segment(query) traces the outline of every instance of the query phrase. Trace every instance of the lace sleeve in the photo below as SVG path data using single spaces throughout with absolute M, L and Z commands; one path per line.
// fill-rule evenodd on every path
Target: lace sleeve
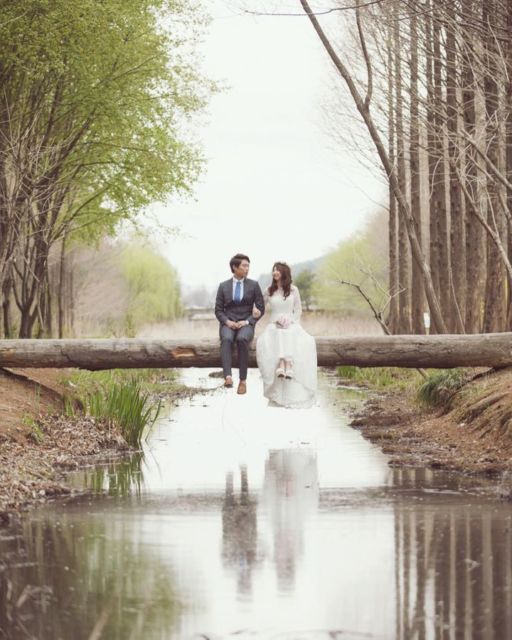
M 294 287 L 292 291 L 293 297 L 293 306 L 292 315 L 294 323 L 299 323 L 302 313 L 302 305 L 300 295 L 298 288 Z

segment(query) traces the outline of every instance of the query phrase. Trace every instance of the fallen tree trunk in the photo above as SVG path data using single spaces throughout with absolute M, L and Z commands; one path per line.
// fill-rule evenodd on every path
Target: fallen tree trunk
M 76 339 L 52 340 L 21 339 L 17 340 L 0 340 L 0 367 L 55 368 L 75 367 L 92 370 L 120 368 L 151 368 L 220 367 L 219 341 L 214 339 L 190 341 L 184 340 L 126 339 Z M 362 367 L 391 366 L 411 368 L 442 368 L 484 366 L 495 367 L 512 366 L 512 333 L 494 333 L 496 334 L 442 335 L 347 336 L 316 338 L 319 366 L 357 365 Z M 256 366 L 254 343 L 250 352 L 250 366 Z

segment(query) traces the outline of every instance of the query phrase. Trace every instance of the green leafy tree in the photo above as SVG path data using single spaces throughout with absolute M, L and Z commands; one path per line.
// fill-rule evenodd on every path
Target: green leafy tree
M 153 201 L 166 199 L 170 195 L 189 191 L 201 168 L 200 153 L 187 137 L 187 119 L 204 105 L 213 86 L 198 74 L 192 48 L 203 23 L 195 8 L 185 0 L 103 0 L 83 0 L 78 4 L 61 0 L 0 1 L 2 16 L 0 24 L 0 199 L 0 287 L 5 297 L 12 291 L 21 315 L 20 336 L 29 337 L 37 320 L 43 326 L 48 300 L 48 256 L 51 246 L 62 237 L 78 236 L 91 241 L 113 233 L 121 220 L 134 220 Z
M 300 293 L 303 306 L 309 311 L 315 299 L 314 295 L 315 277 L 314 272 L 309 269 L 305 269 L 299 273 L 297 277 L 294 278 L 294 283 L 298 288 Z
M 326 256 L 317 271 L 317 284 L 315 288 L 318 306 L 324 309 L 340 311 L 350 315 L 367 315 L 370 311 L 366 302 L 354 288 L 342 285 L 339 281 L 344 280 L 362 286 L 373 302 L 379 308 L 384 308 L 388 300 L 387 279 L 388 260 L 387 255 L 387 243 L 381 239 L 387 237 L 385 229 L 386 219 L 384 212 L 380 212 L 370 219 L 365 229 L 340 242 L 337 247 Z
M 131 334 L 135 333 L 142 325 L 172 320 L 181 315 L 182 310 L 180 286 L 176 271 L 169 262 L 150 247 L 132 244 L 125 248 L 121 256 L 121 268 L 129 290 L 129 302 L 126 316 Z

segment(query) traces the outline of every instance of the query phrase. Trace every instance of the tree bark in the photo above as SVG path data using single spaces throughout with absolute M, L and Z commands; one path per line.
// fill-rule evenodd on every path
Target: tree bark
M 8 275 L 3 281 L 2 292 L 2 305 L 3 327 L 3 336 L 6 338 L 12 338 L 12 332 L 11 301 L 12 293 L 12 275 Z
M 464 200 L 464 206 L 466 213 L 466 281 L 467 285 L 466 294 L 466 307 L 465 324 L 466 332 L 475 333 L 481 331 L 481 318 L 483 275 L 485 260 L 484 234 L 481 225 L 475 223 L 475 203 L 479 200 L 478 175 L 476 149 L 470 144 L 465 151 L 465 172 L 464 181 L 466 193 Z M 467 0 L 465 8 L 466 19 L 464 25 L 465 41 L 462 48 L 462 106 L 464 130 L 471 139 L 475 139 L 476 127 L 476 91 L 477 79 L 474 72 L 474 63 L 473 50 L 476 44 L 476 38 L 471 33 L 471 27 L 475 13 L 474 0 Z
M 512 35 L 511 35 L 508 40 L 507 53 L 507 64 L 508 80 L 506 84 L 506 176 L 510 184 L 512 184 Z M 509 215 L 508 224 L 508 253 L 509 261 L 512 261 L 512 188 L 508 186 L 506 197 L 507 207 Z M 509 279 L 508 296 L 508 310 L 507 329 L 512 327 L 512 284 Z M 512 0 L 507 0 L 506 11 L 506 20 L 508 33 L 512 34 L 512 5 Z
M 500 136 L 499 120 L 500 116 L 500 101 L 498 84 L 499 70 L 496 63 L 496 30 L 498 26 L 497 14 L 499 7 L 495 0 L 486 0 L 482 6 L 482 19 L 487 28 L 485 44 L 486 73 L 484 81 L 486 122 L 487 154 L 491 162 L 497 167 L 503 166 L 499 145 L 504 146 Z M 484 332 L 505 331 L 506 323 L 506 299 L 505 288 L 506 276 L 504 266 L 495 243 L 488 237 L 487 244 L 487 269 L 486 296 L 484 316 Z M 503 239 L 506 233 L 504 213 L 501 206 L 498 191 L 501 187 L 494 178 L 489 177 L 487 182 L 488 204 L 488 223 L 499 235 Z
M 158 368 L 221 367 L 219 343 L 217 339 L 199 340 L 192 342 L 180 340 L 128 339 L 105 339 L 67 340 L 37 339 L 17 340 L 0 340 L 0 367 L 68 368 L 75 367 L 92 370 L 120 368 Z M 492 334 L 419 336 L 415 335 L 385 336 L 350 336 L 317 338 L 318 366 L 333 367 L 343 365 L 353 365 L 367 367 L 381 366 L 445 368 L 486 366 L 497 367 L 512 366 L 512 333 L 498 333 Z M 250 366 L 256 366 L 254 344 L 250 350 Z
M 392 334 L 398 333 L 399 325 L 399 307 L 398 298 L 399 286 L 398 263 L 398 223 L 396 198 L 389 184 L 389 221 L 388 226 L 389 258 L 389 293 L 390 297 L 389 314 L 387 324 Z M 392 27 L 388 26 L 387 43 L 387 78 L 388 84 L 387 88 L 388 110 L 388 152 L 391 166 L 396 167 L 394 104 L 394 67 L 393 60 L 394 52 L 392 42 Z
M 66 246 L 67 232 L 62 236 L 59 266 L 59 280 L 57 296 L 58 300 L 58 336 L 61 340 L 64 336 L 64 283 L 66 267 Z
M 417 262 L 421 270 L 424 282 L 426 295 L 433 321 L 440 332 L 445 333 L 446 328 L 437 296 L 433 288 L 429 266 L 423 254 L 414 226 L 414 222 L 407 199 L 400 187 L 379 132 L 369 110 L 371 96 L 368 92 L 364 100 L 360 94 L 351 75 L 336 53 L 310 8 L 307 0 L 301 0 L 301 4 L 328 54 L 347 85 L 356 106 L 368 130 L 370 136 L 375 146 L 393 192 L 397 200 L 399 212 L 402 221 L 406 226 L 410 240 L 413 257 Z M 366 53 L 367 66 L 370 67 L 368 58 Z
M 421 195 L 420 157 L 419 107 L 418 86 L 418 28 L 416 11 L 412 10 L 410 20 L 410 46 L 411 52 L 410 75 L 410 198 L 412 214 L 414 218 L 418 241 L 422 244 Z M 423 319 L 424 303 L 423 279 L 420 270 L 416 261 L 412 261 L 411 296 L 411 314 L 412 328 L 414 333 L 420 334 L 425 332 Z
M 393 31 L 394 53 L 394 70 L 396 145 L 396 157 L 397 177 L 401 192 L 405 194 L 407 190 L 403 112 L 402 80 L 401 39 L 399 13 L 393 4 L 392 14 L 394 27 Z M 411 332 L 411 261 L 407 228 L 403 221 L 403 216 L 400 216 L 398 234 L 398 255 L 399 285 L 400 289 L 398 297 L 399 301 L 399 333 L 407 334 Z
M 450 271 L 446 180 L 445 159 L 445 122 L 442 68 L 440 13 L 434 2 L 434 17 L 432 25 L 433 67 L 433 84 L 431 97 L 433 136 L 433 148 L 428 150 L 432 155 L 431 191 L 432 195 L 431 206 L 431 225 L 436 225 L 438 261 L 439 300 L 448 332 L 453 329 L 452 297 L 450 292 L 452 279 Z
M 436 295 L 439 296 L 440 288 L 440 246 L 438 216 L 434 188 L 434 184 L 437 160 L 434 151 L 436 147 L 435 138 L 436 134 L 434 126 L 435 122 L 435 114 L 433 50 L 431 5 L 432 0 L 427 0 L 426 5 L 427 12 L 425 19 L 425 62 L 427 97 L 427 148 L 429 184 L 429 260 L 433 285 Z M 432 332 L 436 332 L 435 325 Z
M 446 36 L 446 55 L 447 111 L 448 155 L 450 160 L 449 179 L 450 225 L 450 271 L 452 278 L 452 301 L 455 306 L 453 315 L 454 319 L 453 328 L 460 332 L 465 332 L 465 301 L 466 281 L 465 277 L 466 269 L 465 218 L 461 191 L 455 164 L 460 158 L 460 142 L 458 117 L 457 82 L 458 72 L 455 30 L 456 26 L 456 16 L 453 3 L 449 2 L 444 9 L 447 13 Z

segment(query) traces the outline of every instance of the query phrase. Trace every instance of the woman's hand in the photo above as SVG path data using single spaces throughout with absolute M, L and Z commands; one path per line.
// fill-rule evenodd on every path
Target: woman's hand
M 287 315 L 281 314 L 276 320 L 276 325 L 280 328 L 286 329 L 290 326 L 292 322 L 290 317 Z
M 257 305 L 253 305 L 252 313 L 252 317 L 256 319 L 259 319 L 261 316 L 262 315 L 260 310 L 255 306 Z

